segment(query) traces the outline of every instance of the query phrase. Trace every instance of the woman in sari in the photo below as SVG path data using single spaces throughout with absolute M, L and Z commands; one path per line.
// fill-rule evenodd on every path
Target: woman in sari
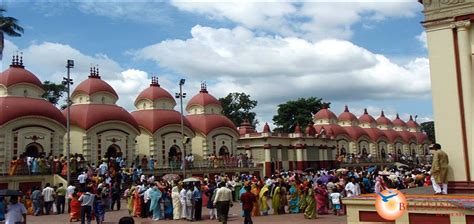
M 152 217 L 153 221 L 157 221 L 161 219 L 162 219 L 161 212 L 161 204 L 160 202 L 162 197 L 162 193 L 161 192 L 156 185 L 152 188 L 150 195 L 151 202 L 150 203 L 149 211 L 152 212 Z
M 253 207 L 252 212 L 252 216 L 260 216 L 259 201 L 260 200 L 256 200 Z M 253 193 L 256 197 L 257 199 L 259 196 L 259 188 L 258 188 L 256 183 L 254 183 L 253 185 L 252 183 L 251 193 Z
M 178 220 L 181 219 L 181 211 L 182 211 L 180 199 L 180 187 L 178 186 L 174 186 L 172 189 L 172 195 L 171 195 L 173 206 L 173 218 L 174 220 Z
M 32 173 L 35 175 L 39 173 L 39 158 L 34 158 L 32 162 Z
M 70 222 L 75 221 L 80 221 L 81 209 L 81 202 L 77 199 L 79 199 L 79 195 L 75 192 L 74 192 L 71 197 L 70 206 Z
M 281 199 L 280 200 L 280 208 L 278 212 L 278 214 L 284 214 L 286 213 L 286 209 L 285 209 L 288 204 L 287 191 L 287 187 L 284 185 L 282 185 L 280 191 L 281 192 L 280 195 Z
M 70 159 L 70 172 L 72 173 L 76 173 L 77 171 L 77 161 L 73 155 Z
M 269 192 L 268 185 L 264 185 L 264 187 L 260 190 L 259 197 L 260 207 L 260 211 L 261 211 L 263 216 L 267 216 L 268 214 L 269 209 L 268 202 L 268 198 Z
M 17 168 L 18 160 L 17 162 L 17 158 L 15 155 L 12 160 L 10 162 L 9 171 L 9 175 L 11 176 L 15 174 Z
M 138 189 L 136 189 L 133 194 L 133 216 L 137 217 L 141 217 L 141 199 L 140 194 Z
M 63 176 L 67 176 L 67 164 L 66 160 L 63 160 L 61 161 L 62 165 L 61 175 Z
M 305 187 L 304 186 L 302 190 L 300 189 L 299 193 L 299 197 L 300 199 L 298 204 L 299 210 L 300 212 L 304 212 L 307 205 L 307 199 L 306 201 L 307 192 L 307 188 Z
M 306 201 L 306 205 L 307 205 L 304 211 L 304 217 L 307 219 L 315 219 L 316 217 L 316 202 L 314 194 L 314 191 L 310 186 L 307 190 Z
M 292 213 L 299 213 L 299 201 L 300 199 L 298 190 L 295 183 L 293 182 L 289 191 L 290 195 L 289 208 L 289 212 Z
M 328 210 L 327 205 L 328 201 L 328 192 L 326 188 L 322 183 L 318 183 L 316 189 L 315 187 L 315 192 L 317 204 L 317 213 L 320 215 L 328 214 Z
M 131 217 L 134 213 L 133 196 L 135 192 L 136 188 L 133 184 L 129 189 L 128 188 L 124 194 L 127 200 L 127 208 L 129 212 L 129 214 Z
M 274 190 L 273 193 L 272 200 L 272 204 L 273 214 L 275 215 L 279 214 L 280 207 L 281 203 L 281 199 L 280 190 L 281 190 L 280 186 L 276 185 Z
M 39 163 L 39 170 L 41 174 L 46 174 L 47 170 L 46 161 L 44 158 L 40 158 Z
M 164 191 L 162 199 L 163 199 L 164 205 L 164 218 L 172 220 L 173 218 L 173 210 L 172 199 L 171 199 L 169 191 L 168 192 Z
M 96 219 L 97 224 L 101 224 L 104 222 L 105 218 L 105 208 L 104 201 L 106 197 L 107 196 L 102 193 L 102 190 L 99 190 L 95 196 L 94 205 L 93 212 L 94 210 L 94 215 Z

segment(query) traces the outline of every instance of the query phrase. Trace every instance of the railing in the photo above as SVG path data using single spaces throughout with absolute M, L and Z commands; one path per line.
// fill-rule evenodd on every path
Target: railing
M 191 171 L 197 171 L 217 169 L 222 170 L 233 170 L 238 169 L 247 170 L 252 169 L 259 168 L 263 167 L 263 163 L 251 162 L 241 162 L 241 163 L 222 160 L 218 160 L 216 161 L 204 161 L 186 162 L 186 170 Z M 154 167 L 153 171 L 169 171 L 173 172 L 182 171 L 182 162 L 172 162 L 167 165 L 163 166 Z M 141 168 L 145 171 L 151 171 L 149 167 Z
M 382 158 L 349 158 L 345 157 L 347 158 L 341 158 L 336 161 L 338 161 L 340 165 L 362 164 L 378 163 L 381 164 L 387 164 L 391 163 L 398 162 L 408 165 L 413 165 L 426 164 L 430 164 L 431 160 L 424 157 L 414 158 L 416 159 L 410 159 L 406 156 L 403 160 L 403 157 L 393 157 L 384 159 Z

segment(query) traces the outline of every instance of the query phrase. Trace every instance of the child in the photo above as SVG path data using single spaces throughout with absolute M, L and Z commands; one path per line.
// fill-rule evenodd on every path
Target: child
M 334 213 L 337 217 L 338 216 L 340 215 L 341 205 L 341 195 L 338 188 L 335 188 L 333 192 L 333 193 L 330 194 L 330 196 L 334 209 Z
M 104 222 L 105 216 L 105 208 L 104 201 L 106 197 L 105 196 L 102 191 L 102 189 L 99 189 L 97 195 L 95 196 L 94 207 L 94 213 L 96 218 L 97 224 L 101 224 Z

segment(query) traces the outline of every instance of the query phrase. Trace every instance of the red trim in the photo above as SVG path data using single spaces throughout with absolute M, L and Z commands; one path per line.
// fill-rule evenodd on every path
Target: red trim
M 359 221 L 362 222 L 377 222 L 392 223 L 396 223 L 393 221 L 391 222 L 382 218 L 377 212 L 369 211 L 359 211 Z
M 278 169 L 281 169 L 279 170 L 283 169 L 283 162 L 282 161 L 278 161 Z
M 450 224 L 451 222 L 449 214 L 432 214 L 414 213 L 409 213 L 409 223 L 427 223 L 446 224 Z
M 466 223 L 474 223 L 474 215 L 466 215 Z
M 448 190 L 450 194 L 453 193 L 462 193 L 467 194 L 465 193 L 474 194 L 474 184 L 473 182 L 461 181 L 454 181 L 448 183 Z
M 293 170 L 293 161 L 289 161 L 289 170 Z
M 464 154 L 464 158 L 467 180 L 469 183 L 471 180 L 470 169 L 468 149 L 467 135 L 466 126 L 464 106 L 463 100 L 464 102 L 462 83 L 461 70 L 460 66 L 459 53 L 458 39 L 457 30 L 453 29 L 454 48 L 455 52 L 456 72 L 458 92 L 460 108 L 461 123 L 463 147 Z
M 297 170 L 303 170 L 304 166 L 303 161 L 297 161 Z
M 272 173 L 271 172 L 271 162 L 265 162 L 265 176 L 270 177 Z
M 455 17 L 455 21 L 470 20 L 470 21 L 474 20 L 474 14 L 466 14 L 468 15 L 464 15 Z

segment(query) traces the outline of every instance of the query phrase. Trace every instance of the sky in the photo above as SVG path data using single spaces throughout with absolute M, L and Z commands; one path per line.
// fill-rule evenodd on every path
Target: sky
M 423 19 L 421 4 L 414 0 L 344 1 L 238 1 L 113 1 L 61 1 L 57 0 L 41 1 L 7 0 L 0 4 L 7 9 L 6 15 L 15 17 L 26 30 L 21 37 L 6 37 L 2 71 L 8 67 L 15 52 L 23 52 L 25 67 L 41 79 L 60 82 L 66 71 L 65 67 L 67 59 L 74 59 L 75 65 L 71 72 L 75 86 L 88 77 L 90 65 L 98 66 L 103 79 L 113 86 L 120 98 L 117 104 L 131 111 L 135 110 L 133 103 L 137 95 L 149 86 L 152 75 L 158 77 L 160 85 L 173 95 L 179 91 L 179 78 L 187 79 L 183 89 L 188 95 L 184 102 L 199 92 L 201 82 L 206 82 L 209 93 L 218 98 L 233 92 L 244 92 L 259 102 L 255 110 L 259 123 L 257 131 L 267 122 L 273 127 L 272 117 L 277 113 L 278 105 L 297 98 L 318 97 L 331 104 L 331 110 L 337 114 L 342 113 L 345 104 L 356 116 L 360 116 L 366 107 L 371 115 L 377 118 L 383 109 L 388 117 L 394 118 L 397 112 L 406 121 L 410 115 L 417 116 L 418 123 L 433 120 L 430 79 L 426 43 L 426 35 L 420 23 Z

